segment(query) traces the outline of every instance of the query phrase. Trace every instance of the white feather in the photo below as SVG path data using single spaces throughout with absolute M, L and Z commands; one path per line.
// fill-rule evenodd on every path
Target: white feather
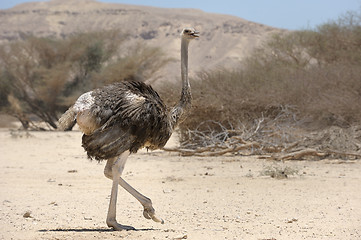
M 94 103 L 94 97 L 91 95 L 92 91 L 91 91 L 83 94 L 78 98 L 73 107 L 76 112 L 81 112 L 90 109 L 91 107 Z
M 140 96 L 131 92 L 127 92 L 125 96 L 125 98 L 129 101 L 133 103 L 141 103 L 145 101 L 145 98 L 142 96 Z

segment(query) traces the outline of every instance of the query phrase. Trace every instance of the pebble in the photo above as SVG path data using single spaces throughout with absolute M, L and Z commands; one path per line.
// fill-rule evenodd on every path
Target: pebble
M 187 239 L 187 234 L 183 234 L 185 235 L 181 235 L 173 238 L 173 240 L 176 240 Z
M 26 211 L 23 215 L 24 218 L 33 218 L 31 215 L 31 211 Z

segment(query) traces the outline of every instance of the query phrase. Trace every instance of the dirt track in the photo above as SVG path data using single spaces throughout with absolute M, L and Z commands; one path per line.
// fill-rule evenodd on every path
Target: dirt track
M 138 231 L 116 232 L 107 228 L 105 221 L 109 200 L 111 182 L 103 176 L 104 163 L 90 162 L 80 146 L 81 136 L 80 132 L 33 132 L 27 137 L 25 133 L 11 132 L 7 129 L 0 129 L 0 198 L 1 202 L 0 221 L 0 239 L 194 239 L 361 239 L 361 161 L 349 161 L 327 160 L 314 162 L 308 161 L 290 161 L 283 163 L 270 162 L 252 157 L 224 157 L 210 158 L 184 157 L 160 151 L 147 153 L 143 151 L 129 157 L 123 176 L 134 187 L 152 199 L 157 215 L 165 220 L 164 226 L 143 218 L 141 205 L 121 188 L 119 193 L 117 218 L 120 223 L 134 226 Z M 277 164 L 282 168 L 287 167 L 299 171 L 296 175 L 283 179 L 275 179 L 261 174 L 266 169 Z

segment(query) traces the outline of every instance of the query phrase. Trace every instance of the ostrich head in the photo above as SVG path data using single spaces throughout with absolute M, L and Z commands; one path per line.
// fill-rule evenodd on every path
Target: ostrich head
M 199 37 L 199 32 L 197 31 L 193 28 L 184 28 L 181 34 L 182 38 L 184 39 L 191 40 Z

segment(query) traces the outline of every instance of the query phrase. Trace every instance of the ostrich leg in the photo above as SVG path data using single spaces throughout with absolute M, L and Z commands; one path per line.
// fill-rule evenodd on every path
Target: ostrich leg
M 113 182 L 112 187 L 110 200 L 107 218 L 106 221 L 107 225 L 115 230 L 119 231 L 122 230 L 134 230 L 134 227 L 122 225 L 116 222 L 116 207 L 117 199 L 118 187 L 121 174 L 124 168 L 125 163 L 129 155 L 129 151 L 122 153 L 119 157 L 110 161 L 112 163 L 111 170 L 113 178 Z
M 160 222 L 160 223 L 164 224 L 164 220 L 159 218 L 155 216 L 155 211 L 152 205 L 151 199 L 143 195 L 136 190 L 130 185 L 122 178 L 120 176 L 115 176 L 113 170 L 114 163 L 115 159 L 109 159 L 106 164 L 104 171 L 104 175 L 108 178 L 113 180 L 113 188 L 114 186 L 114 180 L 115 178 L 119 179 L 115 182 L 121 186 L 140 202 L 144 209 L 143 214 L 144 218 L 151 219 L 156 222 Z
M 119 184 L 126 190 L 141 203 L 144 208 L 143 215 L 145 218 L 150 219 L 151 219 L 156 222 L 161 222 L 159 223 L 164 224 L 164 220 L 162 219 L 157 218 L 155 215 L 155 211 L 152 205 L 151 199 L 143 195 L 136 190 L 124 180 L 125 179 L 120 178 Z

